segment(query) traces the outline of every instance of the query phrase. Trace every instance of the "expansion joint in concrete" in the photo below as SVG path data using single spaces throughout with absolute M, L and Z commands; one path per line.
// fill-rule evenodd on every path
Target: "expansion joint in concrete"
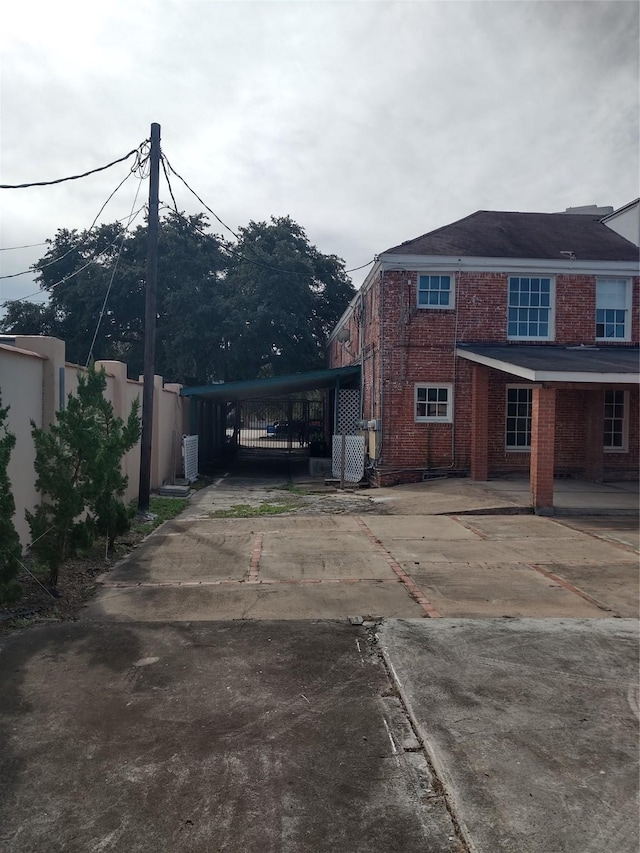
M 386 560 L 392 570 L 407 590 L 409 594 L 422 608 L 427 616 L 433 618 L 441 617 L 440 613 L 430 601 L 422 592 L 413 579 L 406 573 L 402 567 L 384 545 L 373 533 L 366 523 L 360 517 L 356 517 L 356 521 L 358 525 L 379 552 Z
M 262 550 L 262 546 L 264 534 L 263 532 L 258 532 L 255 536 L 253 546 L 250 565 L 248 581 L 254 583 L 258 582 L 258 578 L 260 566 L 260 562 Z
M 457 839 L 460 853 L 476 853 L 477 849 L 471 839 L 469 831 L 459 815 L 452 788 L 446 781 L 442 766 L 437 756 L 431 747 L 416 718 L 412 711 L 402 683 L 399 678 L 391 661 L 384 650 L 380 645 L 375 631 L 370 631 L 370 640 L 387 674 L 392 689 L 385 694 L 397 696 L 408 726 L 419 746 L 402 749 L 406 753 L 420 753 L 425 761 L 432 779 L 433 794 L 430 799 L 435 800 L 441 800 L 444 804 Z
M 577 595 L 601 610 L 606 612 L 613 613 L 612 609 L 589 594 L 583 591 L 560 576 L 544 567 L 537 564 L 529 563 L 529 567 L 536 571 L 573 594 Z

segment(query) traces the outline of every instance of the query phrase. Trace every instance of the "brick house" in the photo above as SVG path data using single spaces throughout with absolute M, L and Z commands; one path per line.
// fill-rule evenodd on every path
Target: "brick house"
M 639 248 L 629 237 L 640 206 L 638 200 L 619 210 L 588 208 L 553 214 L 482 211 L 380 253 L 362 286 L 330 336 L 328 349 L 331 368 L 360 362 L 362 418 L 368 421 L 368 468 L 372 482 L 379 485 L 416 481 L 446 472 L 468 475 L 478 480 L 507 475 L 530 475 L 533 506 L 542 511 L 553 506 L 553 477 L 574 476 L 596 481 L 639 478 Z

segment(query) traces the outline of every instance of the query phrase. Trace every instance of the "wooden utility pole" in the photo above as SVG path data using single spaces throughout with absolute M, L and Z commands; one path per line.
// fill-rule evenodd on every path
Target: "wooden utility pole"
M 153 428 L 153 410 L 155 359 L 157 268 L 159 221 L 158 217 L 159 195 L 160 139 L 160 124 L 151 123 L 151 136 L 148 217 L 148 235 L 146 277 L 143 404 L 142 408 L 142 421 L 138 514 L 147 514 L 149 510 L 150 496 L 151 464 Z

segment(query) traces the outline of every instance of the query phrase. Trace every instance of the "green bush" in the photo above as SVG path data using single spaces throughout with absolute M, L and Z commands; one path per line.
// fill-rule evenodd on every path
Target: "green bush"
M 13 522 L 13 517 L 15 510 L 15 504 L 8 475 L 8 466 L 11 454 L 16 442 L 16 437 L 7 429 L 6 422 L 9 407 L 2 408 L 2 400 L 0 395 L 0 603 L 10 603 L 17 600 L 20 596 L 20 587 L 16 579 L 20 568 L 21 547 L 18 535 Z
M 108 549 L 112 548 L 116 537 L 130 527 L 130 514 L 122 501 L 127 482 L 120 469 L 122 456 L 137 442 L 140 432 L 138 401 L 134 402 L 126 423 L 114 416 L 112 404 L 104 397 L 106 382 L 104 368 L 97 372 L 92 364 L 84 375 L 79 373 L 77 394 L 68 396 L 66 408 L 56 414 L 56 422 L 47 429 L 39 429 L 32 421 L 32 433 L 36 450 L 35 468 L 37 475 L 36 487 L 43 498 L 34 513 L 27 512 L 32 538 L 32 552 L 49 566 L 51 587 L 57 587 L 60 564 L 80 546 L 88 546 L 97 532 L 106 537 Z

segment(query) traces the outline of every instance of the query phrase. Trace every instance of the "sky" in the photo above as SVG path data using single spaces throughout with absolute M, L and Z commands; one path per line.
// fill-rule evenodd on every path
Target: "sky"
M 232 228 L 288 214 L 299 223 L 320 251 L 343 257 L 348 269 L 365 264 L 382 251 L 481 209 L 552 212 L 587 204 L 621 206 L 639 195 L 639 3 L 633 2 L 460 0 L 413 2 L 274 0 L 112 0 L 108 3 L 64 0 L 6 0 L 0 37 L 0 184 L 52 180 L 96 168 L 127 153 L 149 136 L 151 121 L 161 124 L 163 154 L 203 199 Z M 90 177 L 49 187 L 0 191 L 0 276 L 26 271 L 47 248 L 13 249 L 52 238 L 58 228 L 88 229 L 104 202 L 129 171 L 127 162 Z M 106 223 L 126 217 L 147 198 L 148 184 L 130 177 L 97 220 Z M 30 274 L 0 280 L 0 301 L 24 297 L 38 290 Z M 175 178 L 172 183 L 178 207 L 191 214 L 204 208 Z M 161 178 L 160 201 L 170 203 L 167 185 Z M 364 280 L 366 269 L 352 273 L 356 287 Z M 213 232 L 230 236 L 217 222 Z

